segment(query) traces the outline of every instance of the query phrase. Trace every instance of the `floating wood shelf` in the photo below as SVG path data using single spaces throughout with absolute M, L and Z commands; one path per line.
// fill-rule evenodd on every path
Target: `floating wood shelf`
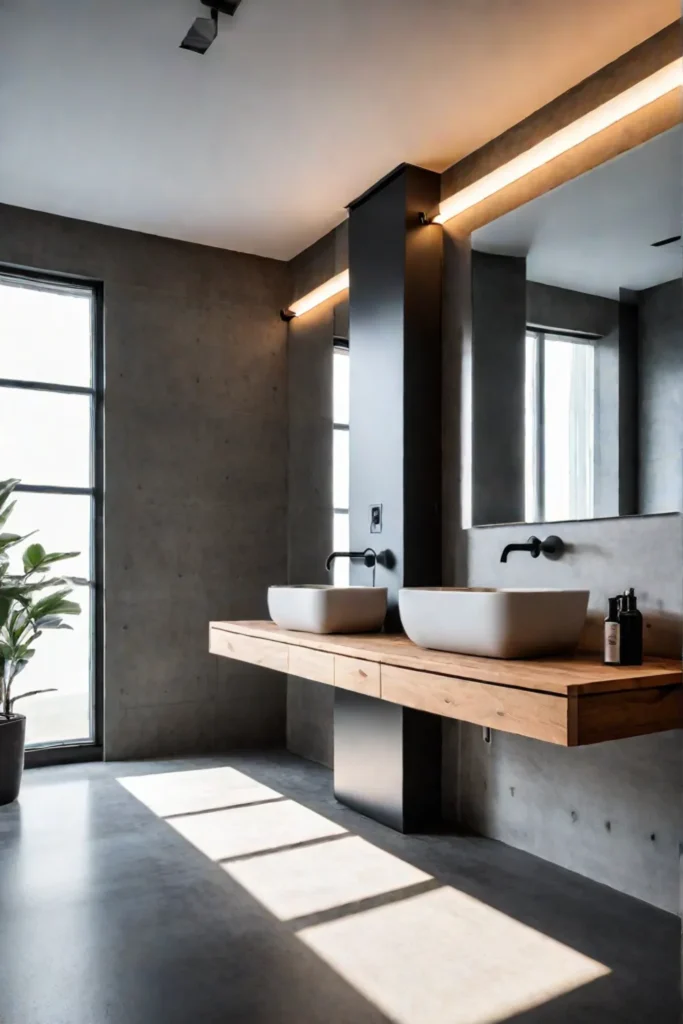
M 637 667 L 605 666 L 595 655 L 529 660 L 501 660 L 431 651 L 418 647 L 402 635 L 379 634 L 346 636 L 309 634 L 282 630 L 271 622 L 211 622 L 209 648 L 214 654 L 247 662 L 424 711 L 565 746 L 575 746 L 683 728 L 683 679 L 681 661 L 653 657 Z

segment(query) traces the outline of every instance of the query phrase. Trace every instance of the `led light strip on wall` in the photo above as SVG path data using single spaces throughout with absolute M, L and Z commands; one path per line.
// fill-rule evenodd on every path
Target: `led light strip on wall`
M 439 212 L 434 221 L 442 224 L 513 183 L 552 160 L 639 110 L 683 85 L 683 62 L 679 60 L 670 64 L 548 137 L 519 156 L 440 203 Z
M 490 173 L 441 202 L 433 222 L 442 224 L 492 196 L 530 173 L 660 98 L 683 86 L 683 61 L 676 60 L 570 124 Z M 298 317 L 349 287 L 349 271 L 345 270 L 295 302 L 280 314 L 287 321 Z
M 327 281 L 291 304 L 289 308 L 281 312 L 282 319 L 288 321 L 300 316 L 316 307 L 328 299 L 349 288 L 349 270 L 347 269 Z

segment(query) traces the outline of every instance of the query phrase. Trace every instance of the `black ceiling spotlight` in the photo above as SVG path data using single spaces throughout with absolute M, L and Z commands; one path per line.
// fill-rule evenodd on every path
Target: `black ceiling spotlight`
M 233 17 L 242 0 L 202 0 L 203 4 L 211 9 L 210 17 L 205 17 L 196 18 L 179 47 L 204 55 L 215 39 L 218 31 L 218 16 L 220 12 Z

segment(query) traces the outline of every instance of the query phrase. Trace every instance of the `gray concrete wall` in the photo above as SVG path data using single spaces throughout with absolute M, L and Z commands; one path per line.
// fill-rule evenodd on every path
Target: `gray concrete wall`
M 332 362 L 334 336 L 348 338 L 348 299 L 343 295 L 339 301 L 329 301 L 288 325 L 289 438 L 288 465 L 288 583 L 329 583 L 324 561 L 332 549 L 333 508 L 332 499 Z M 333 692 L 331 688 L 290 675 L 287 685 L 287 748 L 295 754 L 331 766 L 333 754 L 332 736 Z M 348 266 L 347 227 L 346 222 L 298 255 L 289 265 L 292 277 L 290 301 L 294 301 Z
M 443 787 L 446 819 L 537 855 L 676 913 L 678 909 L 678 846 L 683 838 L 683 736 L 676 732 L 568 750 L 497 732 L 490 747 L 483 743 L 481 728 L 444 720 Z M 443 440 L 444 532 L 443 559 L 444 585 L 586 587 L 591 590 L 590 612 L 582 643 L 588 648 L 600 648 L 606 596 L 635 585 L 646 618 L 646 650 L 680 657 L 683 626 L 682 588 L 683 542 L 680 515 L 594 520 L 552 526 L 572 548 L 560 563 L 514 554 L 505 566 L 498 559 L 505 543 L 527 539 L 529 526 L 514 525 L 462 530 L 461 502 L 468 489 L 467 433 L 470 425 L 461 415 L 466 382 L 460 373 L 468 358 L 469 329 L 468 242 L 446 226 L 443 330 L 444 406 Z
M 266 616 L 266 585 L 287 579 L 287 391 L 286 330 L 277 313 L 289 300 L 290 270 L 282 263 L 0 205 L 0 263 L 93 278 L 105 282 L 106 423 L 105 427 L 106 617 L 105 753 L 111 759 L 222 750 L 238 746 L 282 743 L 285 730 L 285 687 L 275 675 L 207 654 L 207 624 L 210 619 Z
M 659 512 L 680 507 L 683 490 L 683 461 L 680 456 L 683 445 L 683 292 L 680 279 L 638 293 L 638 366 L 639 446 L 640 450 L 639 485 L 642 512 Z
M 683 837 L 683 735 L 678 731 L 570 750 L 507 734 L 494 733 L 491 746 L 483 744 L 481 728 L 447 722 L 444 765 L 447 817 L 476 831 L 547 859 L 673 912 L 678 910 L 678 845 Z M 683 613 L 681 586 L 683 545 L 680 515 L 565 523 L 557 527 L 558 534 L 573 547 L 559 563 L 514 554 L 505 566 L 498 561 L 504 544 L 525 539 L 529 528 L 514 526 L 473 530 L 466 532 L 468 570 L 458 582 L 482 586 L 519 586 L 584 587 L 591 589 L 589 617 L 582 645 L 599 650 L 607 597 L 633 584 L 638 592 L 646 623 L 645 642 L 647 651 L 680 657 Z

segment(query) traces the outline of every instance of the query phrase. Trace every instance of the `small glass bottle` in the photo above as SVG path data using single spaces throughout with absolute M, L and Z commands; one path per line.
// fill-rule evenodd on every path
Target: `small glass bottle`
M 604 630 L 604 664 L 621 664 L 621 633 L 620 614 L 621 596 L 616 596 L 608 599 L 608 614 L 605 619 Z

